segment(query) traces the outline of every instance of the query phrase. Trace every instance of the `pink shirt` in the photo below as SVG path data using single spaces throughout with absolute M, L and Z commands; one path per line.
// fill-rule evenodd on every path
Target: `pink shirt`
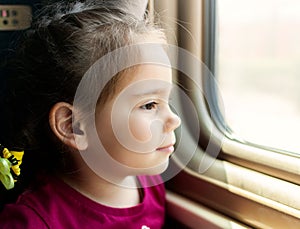
M 151 229 L 163 228 L 165 209 L 165 192 L 163 184 L 144 188 L 144 197 L 142 202 L 136 206 L 128 208 L 113 208 L 99 204 L 84 196 L 63 182 L 57 179 L 49 178 L 47 183 L 34 191 L 28 191 L 21 195 L 15 204 L 8 204 L 0 214 L 0 229 L 43 229 L 47 228 L 56 229 L 92 229 L 96 228 L 107 229 Z M 153 182 L 161 181 L 159 176 L 143 176 L 138 178 L 142 185 Z

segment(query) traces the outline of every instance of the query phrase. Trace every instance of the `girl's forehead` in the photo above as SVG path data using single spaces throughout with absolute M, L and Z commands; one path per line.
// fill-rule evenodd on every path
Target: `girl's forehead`
M 131 68 L 126 70 L 120 77 L 116 84 L 116 89 L 113 96 L 118 96 L 120 93 L 124 95 L 126 94 L 131 95 L 143 96 L 153 94 L 162 94 L 169 93 L 171 90 L 173 85 L 172 82 L 172 69 L 169 67 L 156 64 L 140 64 L 142 65 L 137 65 Z M 125 90 L 128 92 L 124 94 Z
M 156 85 L 164 84 L 165 85 L 171 85 L 172 83 L 172 69 L 169 67 L 156 64 L 144 64 L 136 66 L 134 68 L 130 70 L 125 72 L 122 78 L 119 82 L 118 86 L 122 88 L 127 87 L 131 85 L 136 85 L 136 88 L 141 87 L 145 87 L 145 88 L 149 87 L 153 88 Z
M 133 81 L 148 80 L 152 79 L 154 80 L 171 81 L 172 79 L 172 69 L 170 66 L 166 66 L 161 64 L 140 64 L 135 67 L 133 72 L 132 73 L 132 79 Z

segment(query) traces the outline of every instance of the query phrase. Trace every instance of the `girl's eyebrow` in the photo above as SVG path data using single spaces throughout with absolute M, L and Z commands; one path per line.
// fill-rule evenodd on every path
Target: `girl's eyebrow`
M 162 94 L 166 92 L 169 92 L 173 89 L 174 85 L 169 85 L 171 86 L 161 88 L 157 88 L 146 90 L 133 94 L 133 96 L 139 97 L 153 95 Z

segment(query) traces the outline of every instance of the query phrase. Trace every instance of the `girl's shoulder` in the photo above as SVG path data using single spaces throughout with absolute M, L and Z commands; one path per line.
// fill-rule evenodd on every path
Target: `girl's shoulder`
M 0 213 L 0 228 L 8 228 L 25 229 L 29 228 L 38 229 L 50 228 L 46 221 L 49 221 L 45 217 L 45 209 L 49 206 L 46 206 L 47 200 L 49 203 L 50 197 L 49 199 L 50 194 L 54 190 L 48 184 L 48 180 L 44 180 L 42 183 L 36 186 L 36 189 L 28 190 L 24 191 L 18 198 L 15 203 L 6 204 Z
M 5 229 L 12 229 L 10 228 L 19 229 L 44 229 L 49 228 L 46 224 L 45 222 L 39 214 L 35 210 L 28 206 L 23 204 L 9 204 L 4 207 L 0 214 L 0 228 Z
M 23 228 L 37 228 L 41 229 L 48 228 L 95 228 L 99 227 L 106 228 L 110 228 L 115 225 L 124 225 L 125 221 L 134 227 L 138 225 L 146 225 L 152 228 L 160 228 L 163 223 L 165 210 L 165 192 L 163 183 L 160 176 L 140 176 L 139 180 L 143 188 L 144 200 L 138 205 L 130 208 L 120 209 L 104 206 L 89 199 L 70 187 L 61 180 L 53 179 L 46 180 L 45 184 L 33 191 L 28 191 L 22 194 L 18 199 L 16 203 L 7 205 L 0 215 L 0 228 Z
M 42 180 L 38 180 L 38 185 L 35 186 L 35 188 L 27 190 L 20 195 L 15 203 L 6 204 L 3 209 L 0 213 L 0 228 L 14 228 L 27 229 L 31 228 L 35 229 L 53 228 L 51 217 L 55 217 L 58 210 L 63 204 L 62 198 L 60 193 L 64 191 L 64 186 L 58 181 L 54 178 L 49 177 L 45 176 Z

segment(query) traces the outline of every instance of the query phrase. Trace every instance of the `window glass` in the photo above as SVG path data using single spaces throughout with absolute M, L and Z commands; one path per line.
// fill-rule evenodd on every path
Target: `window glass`
M 224 107 L 224 117 L 228 125 L 236 135 L 249 142 L 272 147 L 300 154 L 299 140 L 300 136 L 300 11 L 300 0 L 218 0 L 217 6 L 216 53 L 216 76 L 218 80 Z

